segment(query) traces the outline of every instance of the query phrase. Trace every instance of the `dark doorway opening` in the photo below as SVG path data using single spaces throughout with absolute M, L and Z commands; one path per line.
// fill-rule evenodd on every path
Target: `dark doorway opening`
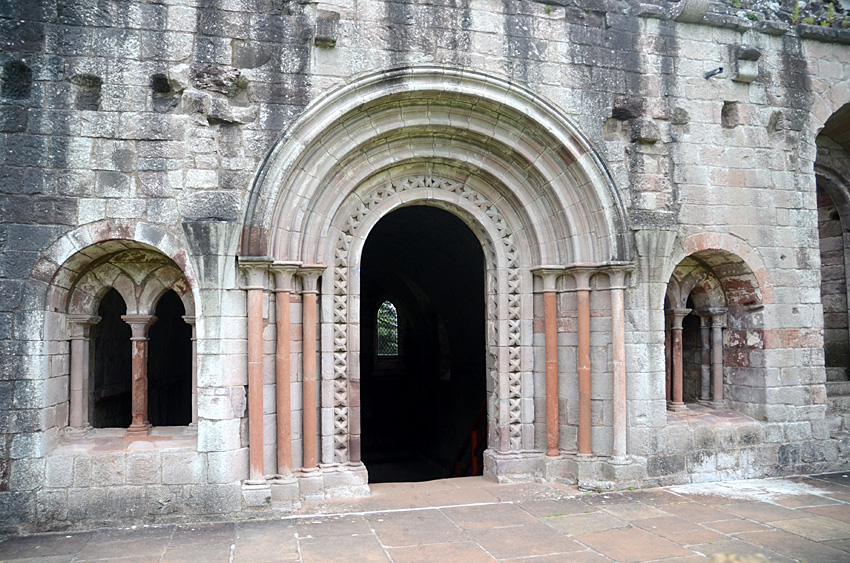
M 155 313 L 157 321 L 149 330 L 148 389 L 149 420 L 153 426 L 177 426 L 190 424 L 192 417 L 192 342 L 192 327 L 184 321 L 185 309 L 178 295 L 173 291 L 167 291 L 157 305 Z
M 120 317 L 126 313 L 126 305 L 119 292 L 112 288 L 103 297 L 98 309 L 98 315 L 102 320 L 92 328 L 91 341 L 93 348 L 92 378 L 89 420 L 95 428 L 128 427 L 131 422 L 131 375 L 132 371 L 131 358 L 131 327 Z
M 486 416 L 478 416 L 485 404 L 485 264 L 480 241 L 463 221 L 445 210 L 428 206 L 410 206 L 392 212 L 378 222 L 367 239 L 363 252 L 361 275 L 361 393 L 362 457 L 372 482 L 423 481 L 451 476 L 470 473 L 473 466 L 480 472 L 483 447 L 471 451 L 469 437 L 474 430 L 482 446 L 486 441 Z

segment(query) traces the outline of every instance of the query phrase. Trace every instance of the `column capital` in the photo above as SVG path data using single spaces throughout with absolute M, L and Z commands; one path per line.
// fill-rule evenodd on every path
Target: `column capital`
M 670 310 L 671 315 L 672 327 L 670 328 L 677 329 L 682 329 L 682 320 L 693 310 L 688 308 L 675 308 Z
M 634 264 L 630 262 L 611 262 L 603 265 L 599 270 L 609 275 L 610 285 L 609 289 L 626 289 L 627 287 L 625 282 L 626 276 L 634 272 L 635 268 Z
M 727 308 L 723 307 L 711 307 L 706 309 L 707 313 L 711 315 L 711 325 L 714 327 L 724 327 L 726 323 Z
M 590 291 L 590 277 L 599 271 L 599 265 L 591 264 L 576 263 L 565 267 L 565 273 L 573 277 L 576 283 L 576 291 Z
M 270 271 L 273 273 L 275 281 L 275 292 L 292 292 L 292 280 L 298 269 L 303 264 L 299 261 L 275 261 L 270 267 Z
M 246 282 L 241 289 L 265 289 L 265 275 L 268 270 L 269 266 L 273 264 L 274 260 L 272 257 L 264 256 L 238 256 L 239 268 L 246 274 Z
M 181 318 L 188 324 L 194 326 L 196 322 L 196 316 L 185 315 Z
M 543 284 L 543 292 L 552 292 L 556 291 L 556 286 L 557 280 L 562 274 L 563 276 L 565 270 L 563 266 L 551 265 L 543 265 L 531 269 L 532 274 L 540 278 Z
M 150 315 L 122 315 L 120 318 L 130 325 L 132 332 L 131 340 L 146 340 L 147 338 L 148 329 L 157 321 L 157 317 Z
M 298 268 L 297 275 L 302 279 L 302 293 L 318 293 L 317 280 L 323 274 L 327 267 L 325 264 L 304 264 Z
M 70 339 L 83 339 L 88 337 L 89 328 L 93 325 L 99 323 L 102 317 L 83 314 L 67 314 L 66 319 L 69 325 Z

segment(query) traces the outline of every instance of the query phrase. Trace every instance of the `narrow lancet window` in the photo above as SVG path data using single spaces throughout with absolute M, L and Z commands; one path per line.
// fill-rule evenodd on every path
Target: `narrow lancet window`
M 399 352 L 398 337 L 398 315 L 395 305 L 389 301 L 384 301 L 380 306 L 377 313 L 377 356 L 397 356 Z

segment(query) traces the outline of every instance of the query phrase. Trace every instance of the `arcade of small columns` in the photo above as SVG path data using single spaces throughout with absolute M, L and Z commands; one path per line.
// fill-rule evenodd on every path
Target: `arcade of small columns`
M 277 444 L 277 472 L 274 479 L 292 478 L 290 370 L 290 330 L 289 311 L 293 277 L 300 277 L 302 285 L 302 341 L 303 345 L 302 410 L 303 463 L 300 471 L 306 474 L 318 470 L 316 371 L 318 366 L 316 353 L 318 281 L 327 265 L 275 261 L 267 257 L 239 257 L 239 265 L 245 274 L 247 297 L 247 338 L 249 450 L 249 486 L 267 483 L 263 455 L 263 296 L 267 272 L 274 274 L 277 323 L 275 361 Z M 560 276 L 569 275 L 575 278 L 578 309 L 577 334 L 578 338 L 577 367 L 579 383 L 578 455 L 591 455 L 590 278 L 599 272 L 609 275 L 611 302 L 613 386 L 613 462 L 626 462 L 626 424 L 625 301 L 626 277 L 633 269 L 632 264 L 618 263 L 603 266 L 585 265 L 567 267 L 543 266 L 531 270 L 541 280 L 544 304 L 547 443 L 546 456 L 560 456 L 558 415 L 559 379 L 557 332 L 557 281 Z
M 246 276 L 247 306 L 248 422 L 249 430 L 249 477 L 245 484 L 260 485 L 266 483 L 263 450 L 263 297 L 267 272 L 272 272 L 275 281 L 276 327 L 275 370 L 277 441 L 277 471 L 274 479 L 292 478 L 290 366 L 290 299 L 293 279 L 296 275 L 301 279 L 303 347 L 302 360 L 302 419 L 303 461 L 301 471 L 309 473 L 318 470 L 318 431 L 316 379 L 317 367 L 317 348 L 318 280 L 328 266 L 317 264 L 305 264 L 295 261 L 275 261 L 267 257 L 239 257 L 239 264 Z
M 557 334 L 557 304 L 558 280 L 562 275 L 571 276 L 575 283 L 577 310 L 577 335 L 576 370 L 578 378 L 579 404 L 577 448 L 579 456 L 590 456 L 593 452 L 591 436 L 591 395 L 590 308 L 591 277 L 598 273 L 608 274 L 609 283 L 612 330 L 613 404 L 613 435 L 612 462 L 622 463 L 626 462 L 627 446 L 625 335 L 625 301 L 626 277 L 634 268 L 628 262 L 606 265 L 543 266 L 533 269 L 532 273 L 540 279 L 543 298 L 543 309 L 545 344 L 545 385 L 547 434 L 546 455 L 551 458 L 560 456 L 559 439 L 559 369 Z
M 683 399 L 683 319 L 692 312 L 700 317 L 701 368 L 700 375 L 700 394 L 698 402 L 720 408 L 724 406 L 723 395 L 723 332 L 727 310 L 721 307 L 710 307 L 704 309 L 674 308 L 667 311 L 667 328 L 665 334 L 666 366 L 666 396 L 669 411 L 681 411 L 687 409 Z
M 67 314 L 66 319 L 69 326 L 69 335 L 71 341 L 69 427 L 71 433 L 87 433 L 91 428 L 89 417 L 90 381 L 90 328 L 101 321 L 101 317 L 83 314 Z M 148 314 L 130 314 L 120 316 L 131 328 L 131 423 L 126 432 L 127 436 L 142 436 L 147 435 L 151 427 L 148 417 L 148 333 L 150 328 L 157 320 L 156 316 Z M 192 327 L 192 425 L 197 425 L 198 418 L 197 401 L 197 374 L 195 320 L 195 316 L 183 316 L 184 321 Z

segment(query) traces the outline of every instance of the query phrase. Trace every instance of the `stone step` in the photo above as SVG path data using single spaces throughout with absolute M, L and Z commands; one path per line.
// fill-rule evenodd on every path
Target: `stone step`
M 847 381 L 848 377 L 847 368 L 843 367 L 826 367 L 826 378 L 828 382 L 839 381 Z
M 826 386 L 827 395 L 831 397 L 836 396 L 850 395 L 850 381 L 827 381 Z

